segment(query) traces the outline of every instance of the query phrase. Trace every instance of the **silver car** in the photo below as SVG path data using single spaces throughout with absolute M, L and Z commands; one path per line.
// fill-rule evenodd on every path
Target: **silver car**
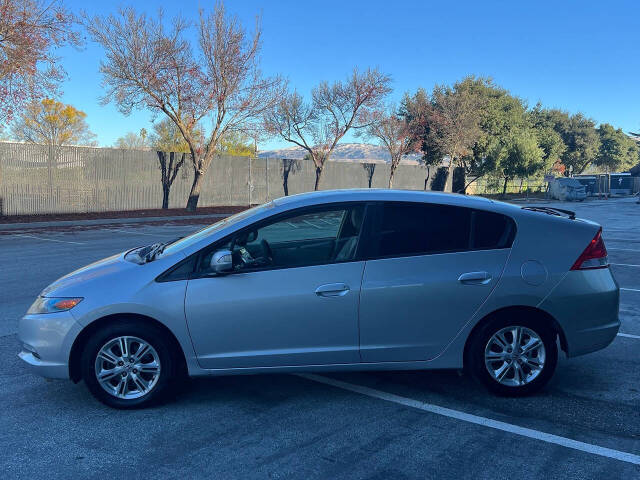
M 136 248 L 89 265 L 61 278 L 42 291 L 20 323 L 21 358 L 42 376 L 83 381 L 100 401 L 117 408 L 140 407 L 159 400 L 183 376 L 312 371 L 432 369 L 464 369 L 493 392 L 503 395 L 524 395 L 538 390 L 550 380 L 556 367 L 559 345 L 570 358 L 606 347 L 618 333 L 619 288 L 609 268 L 600 226 L 563 210 L 540 207 L 520 207 L 477 197 L 393 190 L 346 190 L 310 193 L 282 198 L 233 216 L 174 242 Z

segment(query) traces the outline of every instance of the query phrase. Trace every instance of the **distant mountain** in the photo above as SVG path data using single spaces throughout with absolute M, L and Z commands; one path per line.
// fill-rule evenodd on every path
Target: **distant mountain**
M 358 143 L 346 143 L 337 145 L 330 159 L 331 161 L 369 163 L 390 163 L 390 156 L 386 148 L 378 145 Z M 300 147 L 295 146 L 286 148 L 273 150 L 259 151 L 258 156 L 262 158 L 293 159 L 302 159 L 306 156 L 306 151 Z M 417 164 L 421 158 L 421 154 L 412 154 L 404 157 L 401 163 Z

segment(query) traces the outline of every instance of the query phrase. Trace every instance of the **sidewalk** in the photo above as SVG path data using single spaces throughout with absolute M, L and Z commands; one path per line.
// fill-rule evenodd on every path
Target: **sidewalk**
M 227 217 L 232 214 L 221 214 L 188 215 L 151 217 L 113 218 L 82 220 L 52 221 L 46 221 L 19 223 L 14 223 L 0 224 L 0 231 L 6 231 L 57 227 L 82 226 L 111 225 L 124 224 L 149 223 L 168 221 L 191 220 L 198 219 L 215 221 Z

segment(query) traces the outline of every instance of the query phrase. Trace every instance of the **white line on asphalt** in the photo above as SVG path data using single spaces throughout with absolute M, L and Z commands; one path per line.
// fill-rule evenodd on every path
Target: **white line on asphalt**
M 620 290 L 627 291 L 629 291 L 640 292 L 640 289 L 628 288 L 624 288 L 620 287 Z
M 19 234 L 15 236 L 31 238 L 39 240 L 55 242 L 62 243 L 76 244 L 81 245 L 86 243 L 84 242 L 79 242 L 60 240 L 46 238 L 34 236 L 34 235 L 23 234 Z
M 628 264 L 614 263 L 610 263 L 610 265 L 620 266 L 633 267 L 640 267 L 640 265 L 632 264 Z
M 153 234 L 141 232 L 134 231 L 121 229 L 108 229 L 111 231 L 126 233 L 134 235 L 142 235 L 158 237 L 158 234 Z
M 622 333 L 618 333 L 617 336 L 625 337 L 630 338 L 636 339 L 640 339 L 640 337 L 639 335 L 635 335 Z
M 585 452 L 638 465 L 640 465 L 640 456 L 633 454 L 575 440 L 524 427 L 439 406 L 400 396 L 390 393 L 313 374 L 296 374 L 300 377 L 371 397 L 459 420 L 491 428 Z

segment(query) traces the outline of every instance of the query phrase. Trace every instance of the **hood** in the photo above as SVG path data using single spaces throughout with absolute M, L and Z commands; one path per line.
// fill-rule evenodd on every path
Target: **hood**
M 75 288 L 81 284 L 84 289 L 88 283 L 92 283 L 106 277 L 129 269 L 136 266 L 133 264 L 123 260 L 122 254 L 117 254 L 93 263 L 76 270 L 58 279 L 43 290 L 39 296 L 59 296 L 63 297 L 68 296 L 83 296 L 82 292 Z

